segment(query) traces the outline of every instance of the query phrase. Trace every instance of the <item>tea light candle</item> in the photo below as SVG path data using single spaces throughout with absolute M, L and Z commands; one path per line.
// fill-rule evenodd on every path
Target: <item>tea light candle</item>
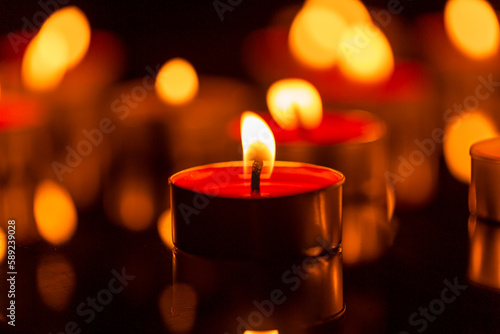
M 271 256 L 318 255 L 322 249 L 317 240 L 325 240 L 334 247 L 338 247 L 341 241 L 341 194 L 344 177 L 341 173 L 325 167 L 293 162 L 274 162 L 273 148 L 265 145 L 274 145 L 274 138 L 267 140 L 272 133 L 263 120 L 250 112 L 248 118 L 256 125 L 248 134 L 248 139 L 243 139 L 244 161 L 220 163 L 188 169 L 175 174 L 170 178 L 173 233 L 173 242 L 180 249 L 194 254 L 233 257 L 267 258 Z M 263 161 L 260 180 L 260 191 L 254 192 L 254 186 L 251 177 L 255 178 L 255 168 L 250 172 L 251 161 Z
M 495 138 L 482 141 L 476 143 L 471 146 L 470 153 L 472 160 L 471 182 L 469 194 L 469 209 L 471 214 L 477 216 L 478 218 L 500 222 L 500 207 L 499 203 L 500 195 L 500 137 Z

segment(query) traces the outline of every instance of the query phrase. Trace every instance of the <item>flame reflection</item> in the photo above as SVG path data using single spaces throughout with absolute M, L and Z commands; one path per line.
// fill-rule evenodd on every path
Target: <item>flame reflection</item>
M 43 256 L 38 266 L 36 275 L 37 287 L 39 293 L 44 304 L 50 308 L 57 311 L 64 311 L 68 306 L 74 291 L 76 283 L 76 276 L 72 265 L 64 256 L 56 254 L 54 255 L 47 255 Z
M 470 216 L 469 221 L 469 261 L 467 274 L 469 280 L 484 287 L 500 291 L 500 227 L 498 224 L 489 222 Z
M 192 287 L 187 284 L 180 283 L 176 283 L 172 286 L 166 287 L 161 294 L 158 301 L 158 305 L 162 318 L 167 329 L 175 334 L 180 333 L 187 333 L 191 332 L 196 319 L 198 300 L 197 294 Z

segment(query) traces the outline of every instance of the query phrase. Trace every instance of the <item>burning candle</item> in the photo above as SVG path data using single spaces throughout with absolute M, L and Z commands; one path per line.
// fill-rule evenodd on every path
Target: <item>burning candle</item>
M 278 159 L 288 161 L 300 161 L 330 167 L 344 172 L 347 180 L 343 190 L 346 203 L 350 202 L 350 198 L 357 197 L 372 199 L 385 197 L 386 189 L 383 173 L 387 170 L 387 165 L 384 139 L 386 131 L 384 123 L 375 116 L 367 112 L 356 110 L 344 112 L 336 112 L 329 110 L 324 113 L 320 95 L 314 86 L 306 81 L 299 79 L 284 79 L 273 84 L 268 90 L 267 101 L 271 116 L 267 115 L 261 115 L 276 136 L 277 154 Z M 233 138 L 237 138 L 237 125 L 235 121 L 230 127 Z
M 500 192 L 500 137 L 481 141 L 472 145 L 470 149 L 470 154 L 472 158 L 471 184 L 469 194 L 469 209 L 471 214 L 477 216 L 478 218 L 500 222 L 500 208 L 499 204 Z
M 432 131 L 440 126 L 439 116 L 434 112 L 437 106 L 434 85 L 426 68 L 414 61 L 394 61 L 390 47 L 380 31 L 371 29 L 371 23 L 367 23 L 363 26 L 356 25 L 348 29 L 349 33 L 343 35 L 343 44 L 352 47 L 357 33 L 377 31 L 373 36 L 373 42 L 370 47 L 360 49 L 359 57 L 348 58 L 348 54 L 340 53 L 338 62 L 335 66 L 321 70 L 309 68 L 296 60 L 289 50 L 289 33 L 286 27 L 274 27 L 254 32 L 247 39 L 244 46 L 244 62 L 248 70 L 257 81 L 266 86 L 285 77 L 293 77 L 302 78 L 310 82 L 316 87 L 325 103 L 340 109 L 358 109 L 367 110 L 378 116 L 387 124 L 390 150 L 388 171 L 394 175 L 399 175 L 402 168 L 400 157 L 408 161 L 410 153 L 421 150 L 414 142 L 416 138 L 430 138 Z M 427 203 L 435 192 L 437 184 L 438 154 L 432 154 L 409 175 L 404 175 L 405 182 L 394 182 L 394 187 L 400 207 L 418 207 Z
M 467 276 L 470 281 L 483 287 L 497 291 L 500 291 L 500 225 L 478 218 L 474 216 L 470 216 L 468 225 L 469 243 L 469 255 Z
M 321 248 L 317 240 L 325 240 L 332 247 L 338 247 L 341 241 L 341 192 L 344 177 L 341 173 L 325 167 L 293 162 L 274 162 L 274 141 L 271 130 L 260 117 L 252 113 L 245 113 L 242 122 L 242 131 L 247 137 L 242 137 L 244 161 L 211 164 L 182 171 L 170 177 L 173 233 L 173 242 L 178 248 L 194 254 L 261 258 L 275 256 L 312 255 L 321 253 Z

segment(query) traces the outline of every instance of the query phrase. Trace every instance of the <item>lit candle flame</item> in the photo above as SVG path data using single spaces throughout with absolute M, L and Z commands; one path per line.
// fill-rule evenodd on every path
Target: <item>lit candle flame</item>
M 340 54 L 339 61 L 339 66 L 342 73 L 351 80 L 368 83 L 385 81 L 393 73 L 394 67 L 394 57 L 391 46 L 382 31 L 373 23 L 369 22 L 353 26 L 347 29 L 343 35 L 339 44 L 339 50 Z
M 243 153 L 243 158 L 246 178 L 251 176 L 251 167 L 254 161 L 261 161 L 264 163 L 261 174 L 261 178 L 268 178 L 271 176 L 274 165 L 276 148 L 274 136 L 271 130 L 264 120 L 255 113 L 246 111 L 241 115 L 241 133 Z
M 462 118 L 458 118 L 445 128 L 445 139 L 443 147 L 446 164 L 452 175 L 457 179 L 465 183 L 470 183 L 471 175 L 471 158 L 469 152 L 471 145 L 478 141 L 494 137 L 498 135 L 498 131 L 492 121 L 486 117 L 479 111 L 469 113 Z
M 198 77 L 194 68 L 187 60 L 180 58 L 174 58 L 164 64 L 157 75 L 155 87 L 156 92 L 161 99 L 168 104 L 176 105 L 180 105 L 188 103 L 196 96 L 199 86 Z
M 73 235 L 76 230 L 77 224 L 77 213 L 72 199 L 67 191 L 54 181 L 46 180 L 39 184 L 36 189 L 34 199 L 34 214 L 38 230 L 40 234 L 44 239 L 52 244 L 59 245 L 68 241 Z
M 267 104 L 270 112 L 273 118 L 281 128 L 288 130 L 296 129 L 300 126 L 306 129 L 313 129 L 320 125 L 322 118 L 322 102 L 320 94 L 314 86 L 305 80 L 299 79 L 285 79 L 276 82 L 268 89 L 267 96 Z
M 489 3 L 483 0 L 449 0 L 446 5 L 444 15 L 446 33 L 458 50 L 467 56 L 476 59 L 484 59 L 492 56 L 497 53 L 499 44 L 499 23 L 495 12 Z

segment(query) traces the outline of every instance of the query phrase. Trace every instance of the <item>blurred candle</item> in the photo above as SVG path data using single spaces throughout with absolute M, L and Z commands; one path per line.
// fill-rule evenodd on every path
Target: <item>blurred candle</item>
M 500 227 L 497 223 L 493 223 L 470 215 L 468 227 L 469 233 L 469 256 L 467 274 L 468 279 L 473 283 L 488 289 L 496 291 L 500 291 Z
M 44 239 L 54 245 L 58 245 L 68 242 L 76 231 L 77 223 L 77 213 L 70 195 L 62 186 L 51 180 L 44 180 L 37 185 L 34 198 L 33 210 L 39 233 Z

